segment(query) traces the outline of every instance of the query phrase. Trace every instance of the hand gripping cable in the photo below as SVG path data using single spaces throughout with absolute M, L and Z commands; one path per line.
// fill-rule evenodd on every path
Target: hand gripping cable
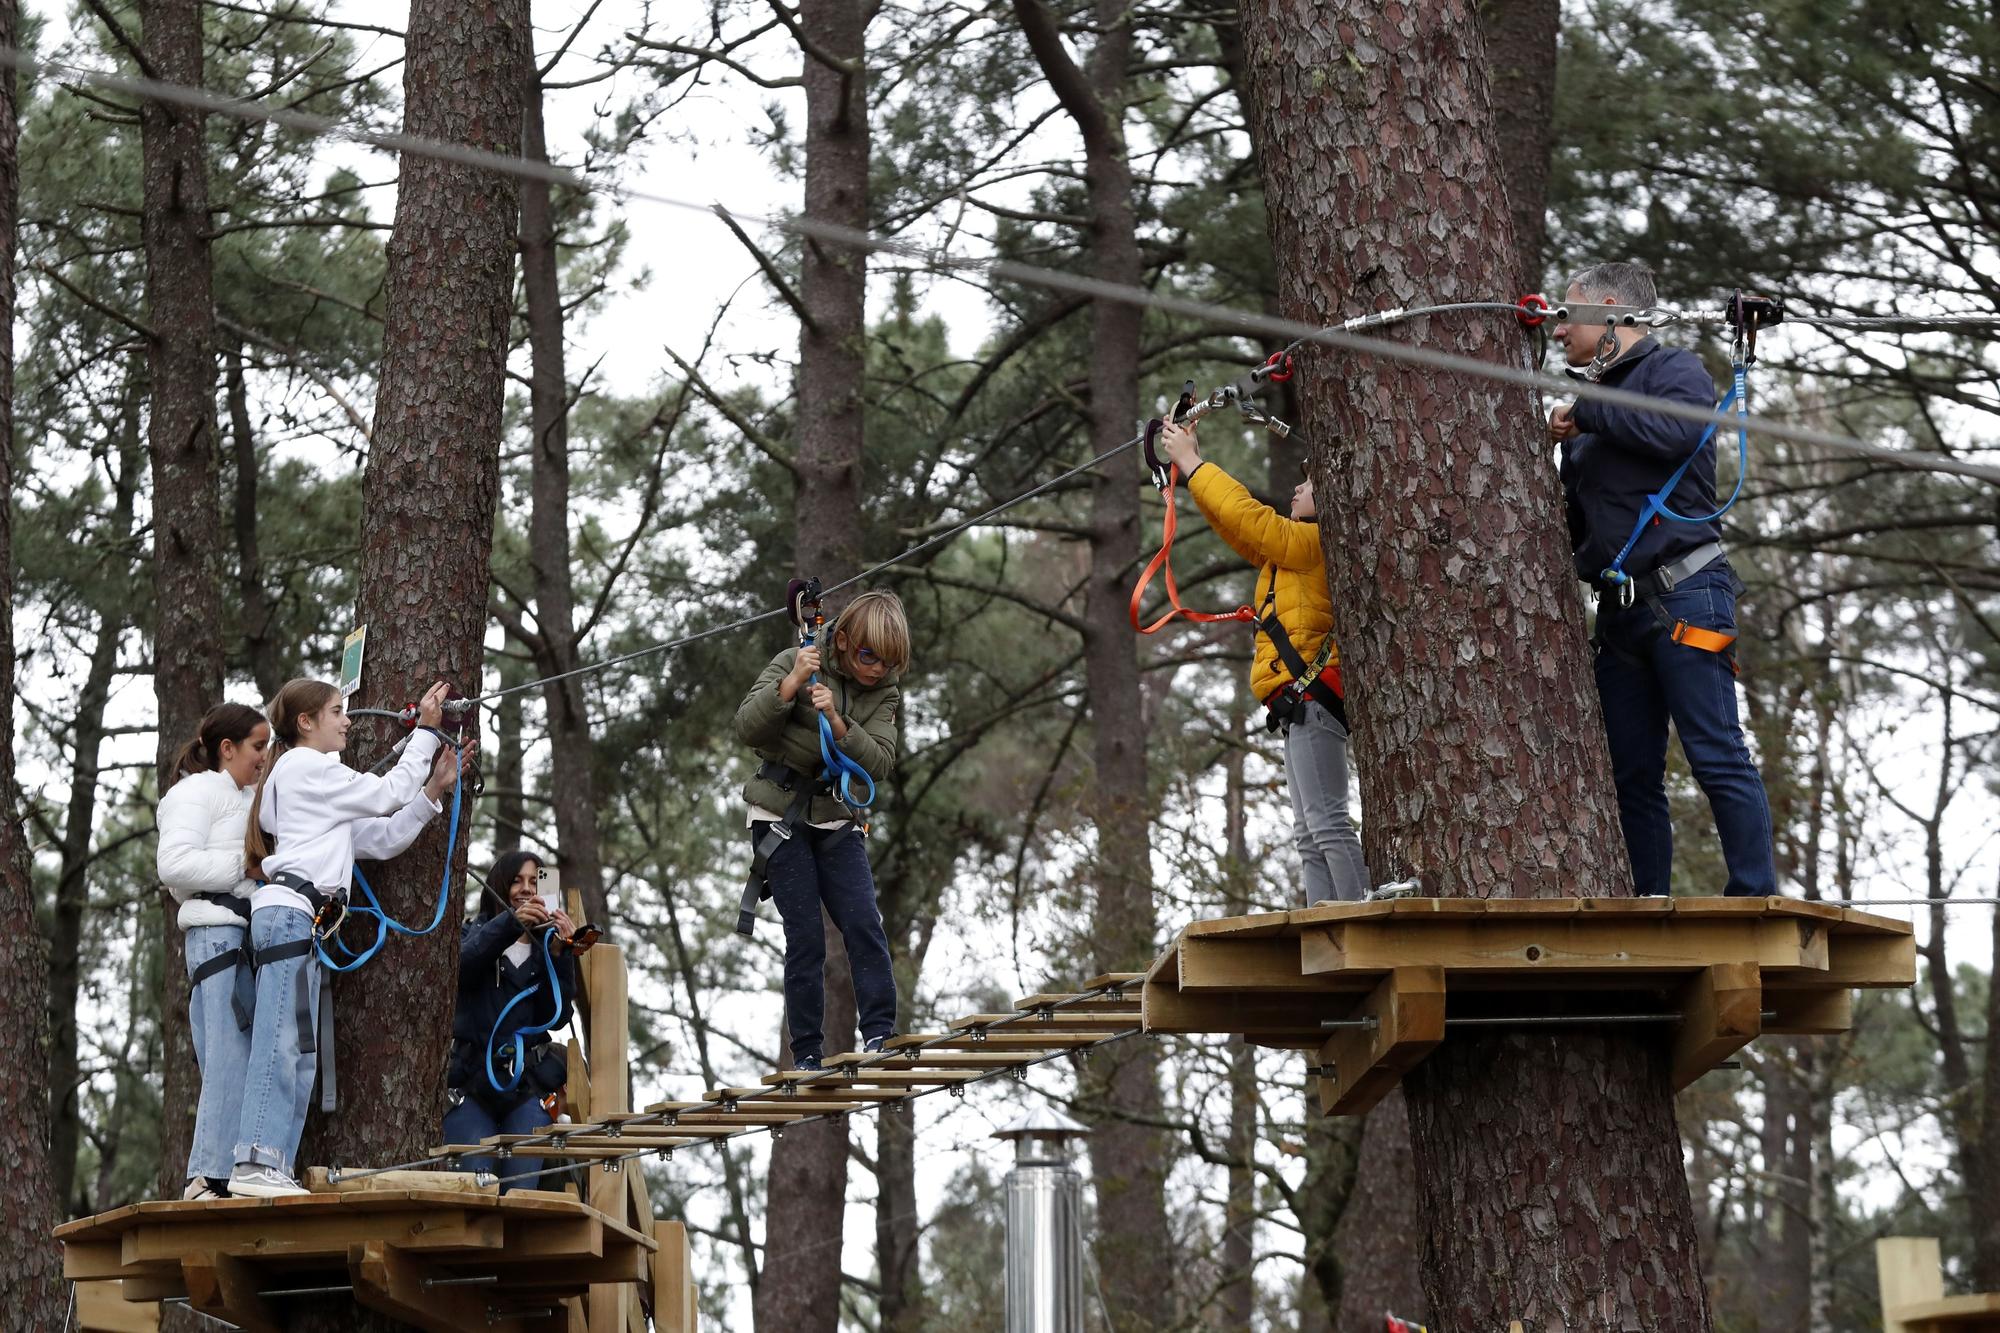
M 859 817 L 872 805 L 875 798 L 875 783 L 864 767 L 839 749 L 827 715 L 815 710 L 823 768 L 821 776 L 832 786 L 838 799 Z M 821 586 L 817 577 L 792 581 L 788 588 L 787 601 L 791 617 L 799 632 L 801 648 L 813 647 L 824 623 L 821 601 Z M 858 779 L 866 795 L 857 795 L 855 787 Z M 814 672 L 810 683 L 817 686 L 820 676 Z

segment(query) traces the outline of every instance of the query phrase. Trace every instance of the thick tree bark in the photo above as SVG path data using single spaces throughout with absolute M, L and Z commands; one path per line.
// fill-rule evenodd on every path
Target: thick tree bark
M 1427 892 L 1446 896 L 1531 897 L 1631 893 L 1554 475 L 1530 392 L 1311 348 L 1301 359 L 1304 412 L 1353 717 L 1367 856 L 1379 879 L 1420 878 Z M 1423 1281 L 1432 1316 L 1446 1328 L 1505 1324 L 1706 1329 L 1708 1322 L 1664 1048 L 1647 1038 L 1597 1033 L 1452 1039 L 1406 1078 L 1420 1210 L 1427 1224 Z M 1385 10 L 1369 0 L 1267 0 L 1245 23 L 1253 112 L 1266 128 L 1265 180 L 1284 314 L 1323 326 L 1376 306 L 1491 298 L 1511 287 L 1515 238 L 1499 181 L 1491 103 L 1475 20 L 1461 0 L 1426 0 Z M 1518 331 L 1506 321 L 1430 320 L 1409 325 L 1407 337 L 1507 366 L 1519 361 Z
M 364 480 L 358 619 L 370 627 L 363 701 L 392 706 L 415 698 L 438 677 L 475 690 L 481 673 L 501 438 L 518 198 L 513 178 L 410 154 L 403 159 L 388 261 L 383 367 L 375 413 L 374 439 Z M 340 979 L 335 988 L 339 1113 L 321 1122 L 301 1153 L 301 1163 L 376 1163 L 413 1158 L 435 1143 L 444 1108 L 444 1069 L 452 1014 L 438 987 L 456 971 L 459 914 L 448 905 L 442 926 L 429 936 L 395 938 L 376 962 Z M 522 140 L 522 70 L 531 41 L 528 0 L 424 0 L 412 4 L 406 40 L 405 110 L 407 132 L 493 152 L 516 153 Z M 428 922 L 439 892 L 448 819 L 440 817 L 405 855 L 373 869 L 372 879 L 388 911 L 402 921 Z M 338 1310 L 318 1312 L 321 1327 L 357 1327 L 364 1316 L 344 1302 Z M 451 875 L 463 874 L 466 842 L 461 837 Z
M 1480 0 L 1478 15 L 1485 45 L 1493 105 L 1505 119 L 1506 132 L 1496 136 L 1500 170 L 1514 224 L 1515 286 L 1522 292 L 1540 290 L 1546 273 L 1546 197 L 1553 144 L 1553 110 L 1558 38 L 1561 24 L 1561 0 Z
M 0 1080 L 0 1167 L 6 1174 L 6 1207 L 0 1209 L 0 1328 L 58 1328 L 63 1316 L 59 1253 L 49 1234 L 55 1211 L 51 1187 L 48 1090 L 25 1078 Z M 0 447 L 0 702 L 0 850 L 0 920 L 26 924 L 35 920 L 36 898 L 30 874 L 29 844 L 20 816 L 14 764 L 14 595 L 11 552 L 12 450 Z M 0 932 L 0 1062 L 13 1071 L 42 1068 L 47 1037 L 48 945 L 39 929 L 15 928 Z M 14 322 L 16 313 L 15 246 L 19 186 L 17 80 L 13 69 L 0 70 L 0 443 L 13 440 Z M 0 46 L 15 47 L 19 17 L 15 0 L 0 0 Z
M 1423 1234 L 1413 1176 L 1407 1107 L 1401 1092 L 1393 1092 L 1368 1113 L 1363 1123 L 1351 1205 L 1342 1212 L 1334 1237 L 1342 1280 L 1333 1328 L 1339 1332 L 1382 1327 L 1386 1313 L 1407 1320 L 1426 1321 L 1428 1311 L 1415 1262 Z
M 226 374 L 226 397 L 234 471 L 232 521 L 237 557 L 237 584 L 244 660 L 263 700 L 272 700 L 286 679 L 285 658 L 271 632 L 276 609 L 264 585 L 259 542 L 257 509 L 260 467 L 254 428 L 251 420 L 243 347 L 239 338 L 232 347 Z
M 569 530 L 570 496 L 567 421 L 569 387 L 565 371 L 564 324 L 552 190 L 547 181 L 533 180 L 521 184 L 520 249 L 531 353 L 531 495 L 529 554 L 533 570 L 536 631 L 531 646 L 539 673 L 550 677 L 578 666 Z M 579 893 L 590 921 L 609 920 L 602 868 L 594 775 L 594 744 L 588 718 L 583 677 L 575 676 L 543 685 L 550 747 L 552 801 L 562 885 Z M 531 161 L 547 161 L 540 76 L 531 50 L 525 61 L 523 154 Z
M 805 309 L 800 338 L 795 508 L 795 556 L 798 570 L 832 585 L 860 571 L 862 550 L 860 484 L 864 419 L 862 401 L 866 255 L 805 240 L 799 294 Z M 772 1145 L 766 1208 L 766 1249 L 752 1301 L 759 1333 L 834 1333 L 839 1321 L 848 1138 L 844 1120 L 797 1126 Z M 875 7 L 866 0 L 802 0 L 798 7 L 806 117 L 804 214 L 811 219 L 865 231 L 869 224 L 869 127 L 866 96 L 866 28 Z M 826 931 L 824 1053 L 853 1050 L 856 1012 L 847 956 L 829 919 Z
M 72 765 L 52 917 L 48 981 L 48 1009 L 51 1038 L 47 1061 L 51 1119 L 52 1194 L 59 1208 L 72 1210 L 77 1151 L 81 1137 L 78 1004 L 82 975 L 82 942 L 98 802 L 100 750 L 106 733 L 105 714 L 118 657 L 120 631 L 129 621 L 129 609 L 122 606 L 99 614 L 94 630 L 95 640 L 71 720 Z M 103 533 L 107 543 L 118 544 L 130 540 L 139 479 L 144 466 L 135 405 L 129 405 L 121 424 L 112 513 Z
M 196 729 L 205 710 L 220 700 L 224 674 L 219 584 L 222 536 L 214 407 L 216 374 L 204 116 L 193 109 L 149 101 L 141 106 L 143 219 L 151 392 L 148 435 L 151 458 L 158 769 L 162 772 Z M 189 1146 L 198 1078 L 186 1018 L 188 996 L 182 937 L 163 896 L 164 959 L 161 1010 L 164 1069 L 160 1189 L 177 1196 Z M 143 42 L 154 78 L 197 87 L 203 83 L 204 54 L 200 0 L 144 0 Z
M 1093 767 L 1091 804 L 1097 844 L 1093 873 L 1098 882 L 1090 930 L 1094 971 L 1142 970 L 1153 952 L 1157 927 L 1153 906 L 1148 837 L 1150 808 L 1137 648 L 1124 620 L 1129 580 L 1138 560 L 1140 486 L 1127 468 L 1113 466 L 1094 479 L 1090 519 L 1090 568 L 1085 601 L 1085 671 L 1092 718 Z M 1174 1322 L 1177 1262 L 1165 1206 L 1164 1175 L 1173 1157 L 1160 1130 L 1159 1051 L 1154 1045 L 1123 1044 L 1091 1060 L 1092 1097 L 1104 1108 L 1088 1146 L 1098 1204 L 1094 1247 L 1107 1305 L 1116 1328 L 1159 1328 Z M 1098 0 L 1095 39 L 1082 69 L 1071 59 L 1043 0 L 1014 0 L 1017 19 L 1047 81 L 1082 136 L 1090 216 L 1090 273 L 1096 278 L 1136 286 L 1143 278 L 1123 124 L 1126 68 L 1132 42 L 1131 14 L 1122 0 Z M 1125 302 L 1095 301 L 1092 310 L 1090 420 L 1092 452 L 1102 452 L 1130 438 L 1139 414 L 1141 311 Z

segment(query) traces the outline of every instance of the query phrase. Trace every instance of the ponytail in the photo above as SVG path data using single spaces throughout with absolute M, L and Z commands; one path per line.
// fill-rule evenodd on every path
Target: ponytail
M 255 867 L 272 849 L 261 828 L 260 816 L 265 784 L 282 754 L 299 742 L 299 723 L 301 718 L 317 713 L 338 696 L 338 689 L 331 684 L 306 678 L 297 678 L 285 683 L 265 709 L 273 732 L 265 765 L 259 777 L 245 833 L 245 867 Z
M 266 719 L 258 709 L 240 703 L 223 703 L 210 708 L 201 719 L 195 737 L 186 743 L 176 755 L 168 771 L 166 785 L 170 787 L 182 777 L 217 770 L 220 766 L 221 747 L 225 742 L 244 743 Z

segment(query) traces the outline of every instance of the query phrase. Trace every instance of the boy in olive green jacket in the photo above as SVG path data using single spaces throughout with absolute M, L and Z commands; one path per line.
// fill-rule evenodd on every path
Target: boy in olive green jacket
M 893 592 L 871 591 L 858 595 L 833 621 L 824 658 L 819 647 L 787 648 L 765 667 L 738 709 L 736 735 L 764 760 L 744 790 L 753 851 L 778 822 L 791 827 L 771 850 L 763 873 L 782 920 L 787 942 L 783 985 L 793 1066 L 808 1070 L 822 1067 L 825 956 L 821 905 L 842 934 L 850 965 L 864 1050 L 879 1050 L 895 1028 L 896 988 L 863 833 L 823 776 L 820 717 L 824 717 L 835 747 L 879 785 L 893 768 L 898 740 L 899 678 L 910 660 L 910 636 L 904 610 Z

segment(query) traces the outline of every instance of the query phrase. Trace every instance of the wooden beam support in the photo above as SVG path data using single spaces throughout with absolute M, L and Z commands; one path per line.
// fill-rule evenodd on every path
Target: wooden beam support
M 233 1218 L 217 1209 L 212 1220 L 143 1223 L 123 1234 L 121 1254 L 127 1265 L 163 1260 L 178 1261 L 189 1252 L 212 1251 L 245 1257 L 341 1255 L 353 1244 L 376 1239 L 403 1249 L 454 1252 L 500 1250 L 505 1243 L 503 1219 L 498 1212 L 475 1212 L 444 1208 L 381 1210 L 340 1207 L 323 1210 L 309 1218 L 279 1218 L 280 1208 L 255 1221 L 242 1213 Z
M 1357 978 L 1336 972 L 1302 973 L 1300 947 L 1297 938 L 1282 936 L 1189 936 L 1182 941 L 1175 987 L 1183 992 L 1364 992 L 1372 988 L 1372 979 Z
M 1690 980 L 1682 992 L 1682 1022 L 1675 1036 L 1672 1059 L 1673 1084 L 1676 1090 L 1687 1086 L 1723 1062 L 1761 1033 L 1763 994 L 1759 969 L 1755 963 L 1730 963 L 1711 966 Z
M 1256 1036 L 1293 1036 L 1312 1040 L 1316 1047 L 1324 1037 L 1321 1020 L 1345 1017 L 1357 1011 L 1358 997 L 1350 994 L 1270 994 L 1252 991 L 1176 991 L 1155 987 L 1146 992 L 1145 1030 L 1149 1033 L 1193 1033 L 1221 1031 Z
M 1913 1333 L 1912 1325 L 1901 1317 L 1903 1308 L 1931 1303 L 1944 1298 L 1940 1241 L 1933 1237 L 1889 1237 L 1876 1240 L 1875 1250 L 1884 1333 Z
M 1319 1086 L 1322 1111 L 1331 1115 L 1357 1114 L 1373 1106 L 1444 1038 L 1445 1004 L 1444 970 L 1436 965 L 1394 968 L 1365 999 L 1355 1017 L 1373 1018 L 1373 1026 L 1339 1030 L 1320 1047 L 1319 1064 L 1333 1072 L 1320 1074 Z
M 1622 916 L 1608 913 L 1534 916 L 1526 913 L 1375 918 L 1329 922 L 1302 930 L 1299 940 L 1301 974 L 1340 972 L 1381 973 L 1402 965 L 1435 965 L 1468 977 L 1529 973 L 1604 976 L 1606 985 L 1623 987 L 1641 974 L 1693 974 L 1717 962 L 1753 962 L 1761 968 L 1810 973 L 1828 969 L 1828 931 L 1816 919 L 1748 914 Z
M 483 1289 L 463 1287 L 425 1287 L 423 1269 L 408 1256 L 377 1240 L 349 1247 L 348 1268 L 356 1303 L 422 1329 L 443 1333 L 489 1325 L 488 1295 Z M 523 1323 L 513 1321 L 508 1327 L 523 1327 Z
M 76 1326 L 86 1333 L 157 1333 L 159 1325 L 158 1297 L 126 1298 L 119 1283 L 104 1281 L 85 1281 L 76 1284 Z M 174 1290 L 162 1295 L 184 1295 L 177 1277 Z
M 1833 1035 L 1850 1031 L 1853 1021 L 1854 993 L 1848 989 L 1830 990 L 1781 989 L 1767 981 L 1763 994 L 1763 1009 L 1774 1016 L 1764 1021 L 1763 1032 L 1769 1034 L 1800 1035 Z
M 235 1324 L 249 1333 L 282 1333 L 288 1324 L 261 1295 L 265 1282 L 257 1268 L 237 1256 L 213 1251 L 183 1253 L 180 1263 L 189 1306 L 208 1317 Z
M 660 1245 L 652 1264 L 653 1316 L 656 1333 L 696 1333 L 698 1308 L 696 1284 L 693 1279 L 690 1247 L 685 1226 L 682 1222 L 661 1220 L 655 1224 L 654 1236 Z

